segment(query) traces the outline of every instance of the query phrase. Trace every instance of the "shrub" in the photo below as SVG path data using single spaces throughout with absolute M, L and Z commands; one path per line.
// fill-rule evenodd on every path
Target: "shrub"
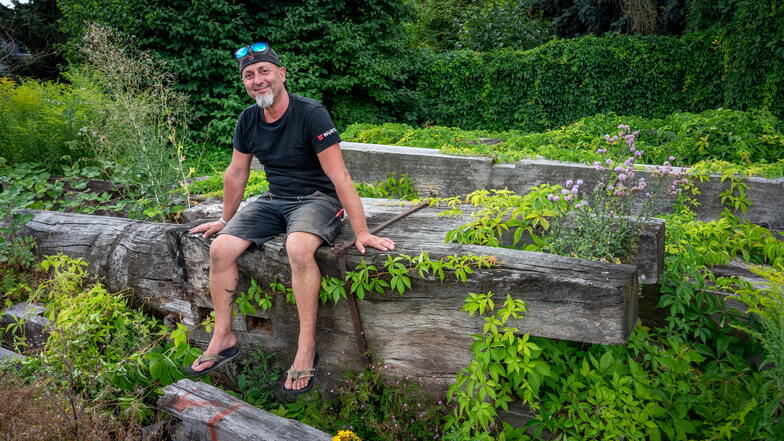
M 400 1 L 378 0 L 358 3 L 347 1 L 268 1 L 262 8 L 226 0 L 214 1 L 199 0 L 195 1 L 175 0 L 162 4 L 140 0 L 121 2 L 110 0 L 59 0 L 64 15 L 63 28 L 72 40 L 82 35 L 85 20 L 107 25 L 134 38 L 141 49 L 148 50 L 168 61 L 168 67 L 178 78 L 176 88 L 190 95 L 195 105 L 194 115 L 201 138 L 209 137 L 211 142 L 230 145 L 237 114 L 250 103 L 240 82 L 233 53 L 236 48 L 258 41 L 268 41 L 279 54 L 283 65 L 288 68 L 288 90 L 322 101 L 340 127 L 354 121 L 380 122 L 396 117 L 412 121 L 406 101 L 411 95 L 405 84 L 410 72 L 406 64 L 408 57 L 399 23 L 408 13 L 408 7 Z
M 719 107 L 722 86 L 719 53 L 711 43 L 698 39 L 651 36 L 631 36 L 599 37 L 588 36 L 575 39 L 552 41 L 529 51 L 503 50 L 485 53 L 456 51 L 437 54 L 424 51 L 416 76 L 420 116 L 433 124 L 473 129 L 506 130 L 511 129 L 534 130 L 550 129 L 593 114 L 610 112 L 647 117 L 661 117 L 675 111 L 698 111 Z
M 735 0 L 716 2 L 708 0 L 692 0 L 689 6 L 687 31 L 691 38 L 709 42 L 720 50 L 721 57 L 715 61 L 721 65 L 721 79 L 724 84 L 720 91 L 723 106 L 743 110 L 750 108 L 765 108 L 780 117 L 784 117 L 784 22 L 781 18 L 782 8 L 780 2 L 769 0 Z
M 19 374 L 31 381 L 46 381 L 55 390 L 74 394 L 90 406 L 107 402 L 113 403 L 110 409 L 123 415 L 126 420 L 140 422 L 152 413 L 147 406 L 156 399 L 155 393 L 161 387 L 183 378 L 179 368 L 192 362 L 199 352 L 187 345 L 187 330 L 182 324 L 173 332 L 141 311 L 130 307 L 126 294 L 109 292 L 103 285 L 91 279 L 86 270 L 87 263 L 64 255 L 48 256 L 40 264 L 40 270 L 49 276 L 32 293 L 26 301 L 43 303 L 47 310 L 47 317 L 52 323 L 45 346 L 40 352 L 31 354 L 22 364 Z
M 51 171 L 59 170 L 59 166 L 73 164 L 81 158 L 90 156 L 86 136 L 83 128 L 98 119 L 105 98 L 95 89 L 80 89 L 57 83 L 45 83 L 32 80 L 27 80 L 20 84 L 5 78 L 0 78 L 0 156 L 11 164 L 23 162 L 38 162 Z

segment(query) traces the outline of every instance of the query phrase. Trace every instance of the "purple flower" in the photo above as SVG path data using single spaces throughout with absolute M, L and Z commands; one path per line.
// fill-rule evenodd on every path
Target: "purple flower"
M 574 194 L 577 194 L 579 190 L 579 186 L 574 186 L 571 191 L 573 195 Z
M 605 162 L 606 165 L 610 165 L 612 164 L 612 160 L 608 158 Z
M 571 201 L 573 197 L 572 194 L 569 194 L 564 197 L 564 199 L 567 201 Z
M 577 185 L 583 185 L 584 182 L 582 181 L 584 180 L 578 179 L 576 182 Z
M 643 153 L 643 151 L 639 150 L 634 152 L 636 158 L 637 157 L 641 157 Z
M 668 157 L 669 161 L 674 161 L 675 159 L 675 157 L 674 156 L 670 156 Z
M 618 126 L 619 131 L 620 130 L 623 130 L 628 132 L 630 129 L 630 127 L 628 125 L 622 124 Z
M 589 204 L 588 203 L 587 201 L 581 201 L 574 206 L 577 208 L 581 208 Z
M 630 147 L 630 152 L 634 153 L 636 150 L 634 147 Z
M 573 181 L 570 179 L 566 181 L 565 186 L 568 187 L 569 187 L 573 185 Z
M 619 182 L 620 181 L 625 181 L 627 177 L 625 174 L 622 173 L 618 175 Z
M 554 195 L 552 200 L 555 202 L 558 202 L 560 199 L 560 197 L 556 195 Z
M 638 277 L 639 282 L 640 281 L 644 281 L 648 278 L 643 274 Z
M 562 194 L 567 195 L 571 193 L 568 189 L 562 189 L 561 192 Z

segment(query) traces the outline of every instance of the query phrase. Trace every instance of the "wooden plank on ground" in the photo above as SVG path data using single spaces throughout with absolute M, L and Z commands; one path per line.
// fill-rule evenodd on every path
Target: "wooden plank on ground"
M 206 383 L 184 379 L 165 387 L 163 396 L 158 400 L 158 406 L 175 417 L 183 421 L 191 441 L 277 441 L 286 440 L 309 441 L 329 441 L 333 438 L 326 433 L 298 421 L 280 417 L 253 406 Z

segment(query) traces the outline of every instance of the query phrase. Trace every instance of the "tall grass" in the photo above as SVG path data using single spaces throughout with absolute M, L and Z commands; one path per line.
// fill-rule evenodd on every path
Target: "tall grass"
M 145 214 L 152 217 L 170 210 L 173 205 L 188 204 L 187 191 L 177 193 L 177 189 L 185 190 L 184 181 L 188 174 L 183 167 L 185 143 L 187 139 L 188 107 L 187 97 L 173 89 L 174 76 L 166 71 L 160 62 L 147 53 L 133 50 L 131 43 L 105 26 L 91 24 L 87 28 L 81 49 L 85 64 L 69 71 L 67 77 L 76 89 L 98 89 L 106 97 L 101 118 L 92 121 L 85 128 L 89 146 L 95 158 L 106 173 L 117 183 L 131 185 L 139 189 Z M 186 194 L 186 200 L 177 200 L 180 194 Z

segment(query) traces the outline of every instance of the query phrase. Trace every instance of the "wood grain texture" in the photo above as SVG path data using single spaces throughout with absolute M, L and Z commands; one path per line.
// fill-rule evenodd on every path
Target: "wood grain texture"
M 397 252 L 414 255 L 426 250 L 434 260 L 449 255 L 493 255 L 499 263 L 494 268 L 478 270 L 463 284 L 449 273 L 443 283 L 434 278 L 412 277 L 413 291 L 401 296 L 396 294 L 370 295 L 358 305 L 368 343 L 375 356 L 385 363 L 391 376 L 414 376 L 434 390 L 442 392 L 471 357 L 471 335 L 481 332 L 482 320 L 461 311 L 467 292 L 495 292 L 497 301 L 509 294 L 526 302 L 526 318 L 513 323 L 520 331 L 543 337 L 604 344 L 624 344 L 638 317 L 637 281 L 638 269 L 631 265 L 620 265 L 510 249 L 443 243 L 443 232 L 463 221 L 459 219 L 435 218 L 424 209 L 383 232 L 397 241 Z M 210 240 L 187 235 L 188 225 L 150 223 L 109 217 L 38 211 L 24 232 L 37 238 L 39 254 L 63 253 L 89 261 L 91 271 L 101 276 L 112 291 L 131 288 L 140 305 L 161 315 L 173 314 L 192 329 L 191 337 L 204 347 L 211 337 L 198 325 L 212 310 L 208 280 Z M 275 295 L 272 310 L 234 318 L 233 325 L 245 354 L 256 342 L 275 355 L 275 360 L 287 367 L 296 346 L 298 327 L 296 308 Z M 345 302 L 319 306 L 317 333 L 324 371 L 337 371 L 362 365 L 362 356 L 357 353 L 350 315 Z M 241 276 L 239 289 L 245 289 L 252 278 L 264 286 L 275 278 L 290 286 L 289 265 L 281 236 L 242 255 L 238 262 Z M 380 202 L 366 205 L 371 226 L 405 210 L 401 205 Z M 354 248 L 347 253 L 349 269 L 363 260 L 380 266 L 388 254 L 372 250 L 362 257 Z M 316 255 L 323 274 L 337 275 L 336 259 L 329 248 L 323 246 Z M 351 233 L 345 227 L 341 239 L 348 239 Z
M 288 440 L 311 441 L 331 441 L 330 435 L 298 421 L 280 417 L 253 406 L 205 383 L 184 379 L 165 387 L 163 396 L 158 400 L 158 406 L 183 422 L 188 428 L 188 439 L 194 441 L 273 441 Z

